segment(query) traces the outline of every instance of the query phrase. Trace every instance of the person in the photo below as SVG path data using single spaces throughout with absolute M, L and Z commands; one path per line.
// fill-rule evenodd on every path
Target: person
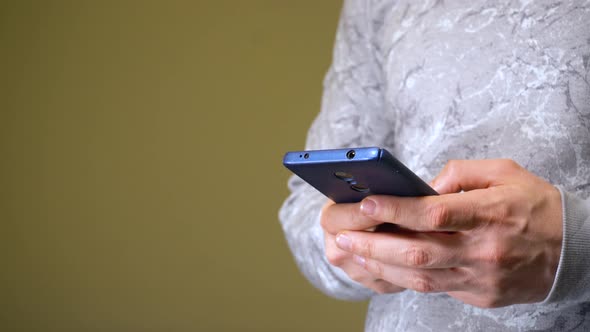
M 294 175 L 289 182 L 291 193 L 281 208 L 280 219 L 295 260 L 306 277 L 324 293 L 343 300 L 370 300 L 365 326 L 366 331 L 590 331 L 590 121 L 590 1 L 540 1 L 346 0 L 342 9 L 331 66 L 325 78 L 322 109 L 309 130 L 306 149 L 319 149 L 370 146 L 383 146 L 424 179 L 430 179 L 439 196 L 412 198 L 371 196 L 356 204 L 334 204 Z M 370 232 L 371 228 L 384 222 L 400 225 L 400 232 Z

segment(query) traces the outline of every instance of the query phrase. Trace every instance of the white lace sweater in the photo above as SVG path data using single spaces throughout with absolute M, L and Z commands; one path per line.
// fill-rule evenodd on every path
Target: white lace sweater
M 326 198 L 294 176 L 289 184 L 292 192 L 280 211 L 280 219 L 297 264 L 309 280 L 326 294 L 343 299 L 371 299 L 366 324 L 366 331 L 590 331 L 590 159 L 590 0 L 537 1 L 431 0 L 417 1 L 353 0 L 345 2 L 336 39 L 333 62 L 325 79 L 322 110 L 310 129 L 306 148 L 311 149 L 368 146 L 384 146 L 425 180 L 431 180 L 449 159 L 509 158 L 561 188 L 564 207 L 564 242 L 557 276 L 549 296 L 543 303 L 513 306 L 497 309 L 481 309 L 466 305 L 444 294 L 422 294 L 411 291 L 380 296 L 352 281 L 340 270 L 328 264 L 324 255 L 322 230 L 319 226 L 319 212 Z

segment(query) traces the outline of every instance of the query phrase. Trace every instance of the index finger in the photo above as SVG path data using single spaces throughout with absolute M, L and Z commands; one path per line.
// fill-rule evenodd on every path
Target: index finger
M 472 229 L 480 226 L 482 222 L 490 221 L 493 217 L 494 208 L 500 202 L 491 195 L 489 190 L 474 190 L 467 192 L 435 196 L 415 197 L 401 197 L 376 195 L 365 198 L 361 203 L 361 210 L 364 215 L 379 223 L 393 223 L 406 228 L 417 231 L 463 231 Z
M 323 206 L 321 217 L 321 225 L 323 229 L 329 233 L 334 235 L 343 230 L 353 230 L 357 231 L 364 230 L 374 227 L 382 223 L 364 214 L 360 211 L 361 203 L 341 203 L 337 204 L 330 202 Z

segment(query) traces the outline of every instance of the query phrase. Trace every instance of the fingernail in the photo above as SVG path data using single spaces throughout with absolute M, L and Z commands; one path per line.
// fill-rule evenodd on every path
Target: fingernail
M 361 256 L 357 255 L 353 255 L 353 261 L 357 264 L 364 267 L 366 262 L 365 258 Z
M 366 215 L 372 215 L 374 212 L 376 207 L 376 203 L 372 200 L 368 199 L 366 199 L 361 203 L 361 207 L 360 208 L 362 213 Z
M 340 233 L 342 234 L 337 235 L 336 240 L 338 247 L 343 250 L 347 251 L 351 251 L 352 247 L 352 243 L 350 237 L 347 236 L 347 235 Z

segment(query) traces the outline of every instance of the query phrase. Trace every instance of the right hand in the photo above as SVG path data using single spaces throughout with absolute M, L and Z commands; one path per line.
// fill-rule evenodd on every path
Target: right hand
M 381 294 L 402 292 L 404 288 L 375 277 L 360 265 L 354 261 L 354 255 L 340 249 L 336 244 L 336 237 L 338 233 L 345 230 L 368 231 L 365 228 L 359 229 L 358 225 L 366 225 L 366 222 L 359 222 L 368 218 L 360 212 L 360 203 L 342 204 L 336 204 L 330 201 L 322 207 L 321 220 L 321 226 L 324 231 L 325 249 L 325 253 L 329 263 L 341 269 L 353 280 Z

